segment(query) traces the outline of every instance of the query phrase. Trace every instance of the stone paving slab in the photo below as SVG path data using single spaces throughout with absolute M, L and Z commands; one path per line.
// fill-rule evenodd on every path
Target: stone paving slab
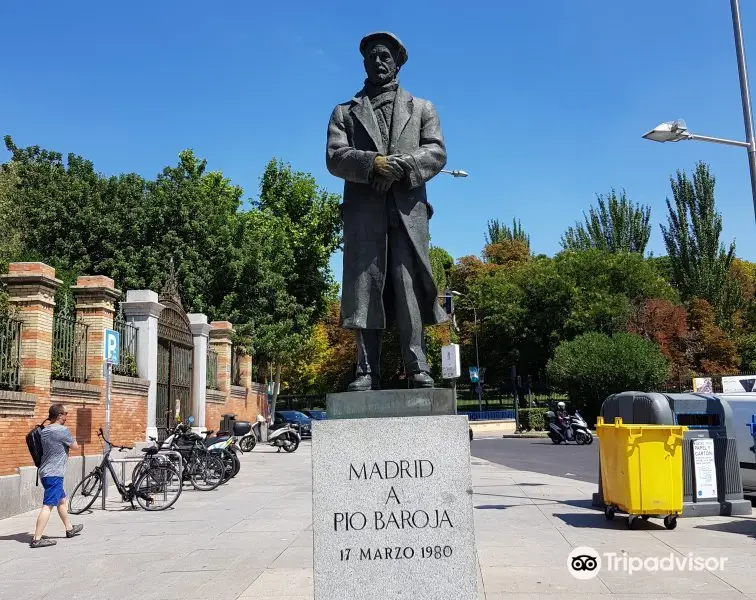
M 305 442 L 295 454 L 278 453 L 264 446 L 243 457 L 240 476 L 212 492 L 197 492 L 187 487 L 173 509 L 164 513 L 124 510 L 113 500 L 105 513 L 97 505 L 91 513 L 73 518 L 86 526 L 82 536 L 68 540 L 56 515 L 52 517 L 46 534 L 58 538 L 57 547 L 33 550 L 27 546 L 37 513 L 33 512 L 0 521 L 0 600 L 96 599 L 101 600 L 235 600 L 312 600 L 312 554 L 310 445 Z M 654 518 L 634 530 L 626 530 L 623 517 L 611 522 L 589 505 L 595 484 L 512 469 L 473 458 L 475 522 L 482 598 L 528 600 L 558 595 L 559 600 L 651 600 L 756 599 L 752 568 L 756 558 L 756 517 L 680 519 L 677 530 L 668 531 Z M 727 557 L 724 571 L 644 572 L 601 571 L 592 581 L 577 581 L 567 570 L 567 554 L 577 546 L 589 546 L 601 553 L 626 553 L 637 558 L 674 556 Z M 52 564 L 58 578 L 49 577 Z

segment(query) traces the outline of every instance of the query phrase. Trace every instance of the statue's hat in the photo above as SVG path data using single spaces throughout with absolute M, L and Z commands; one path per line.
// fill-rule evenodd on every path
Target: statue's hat
M 408 59 L 408 54 L 405 46 L 395 35 L 389 32 L 377 32 L 371 33 L 362 38 L 359 48 L 361 53 L 364 57 L 371 43 L 379 41 L 384 41 L 395 47 L 397 51 L 396 61 L 398 66 L 401 67 Z

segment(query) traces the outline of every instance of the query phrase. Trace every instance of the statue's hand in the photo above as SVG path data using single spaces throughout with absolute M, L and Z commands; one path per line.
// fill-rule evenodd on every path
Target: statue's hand
M 404 171 L 401 165 L 391 159 L 394 157 L 389 157 L 378 155 L 375 159 L 373 169 L 375 174 L 381 177 L 392 180 L 397 180 L 404 176 Z
M 378 176 L 373 179 L 372 185 L 375 190 L 381 193 L 385 193 L 389 190 L 391 186 L 395 181 L 395 179 L 391 179 L 380 176 Z
M 410 156 L 406 154 L 402 154 L 398 155 L 390 155 L 388 159 L 391 164 L 398 165 L 402 170 L 402 176 L 408 176 L 412 170 L 412 165 Z

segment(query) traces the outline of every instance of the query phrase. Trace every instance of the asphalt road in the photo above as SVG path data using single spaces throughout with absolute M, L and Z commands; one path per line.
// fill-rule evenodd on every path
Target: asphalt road
M 587 482 L 598 483 L 599 463 L 598 440 L 595 436 L 594 441 L 590 446 L 578 446 L 574 444 L 566 444 L 555 445 L 548 439 L 528 439 L 492 438 L 474 439 L 471 443 L 471 455 L 515 469 L 575 479 Z

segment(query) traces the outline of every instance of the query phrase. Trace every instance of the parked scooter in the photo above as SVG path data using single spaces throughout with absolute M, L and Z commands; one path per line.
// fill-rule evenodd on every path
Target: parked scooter
M 301 441 L 301 435 L 292 427 L 290 423 L 286 423 L 285 425 L 268 433 L 268 445 L 274 446 L 278 448 L 278 453 L 282 449 L 289 453 L 296 451 Z M 259 414 L 257 418 L 258 423 L 263 423 L 267 422 L 266 418 Z M 249 432 L 254 436 L 254 432 Z
M 557 422 L 555 412 L 549 411 L 545 415 L 548 422 L 548 435 L 554 444 L 567 443 L 574 440 L 579 445 L 587 445 L 593 443 L 593 437 L 585 421 L 577 410 L 574 415 L 570 416 L 570 421 L 568 425 L 571 435 L 568 440 L 566 428 L 564 428 Z
M 255 447 L 258 441 L 257 435 L 255 434 L 254 429 L 250 429 L 250 431 L 243 435 L 238 441 L 239 447 L 242 452 L 251 452 Z

